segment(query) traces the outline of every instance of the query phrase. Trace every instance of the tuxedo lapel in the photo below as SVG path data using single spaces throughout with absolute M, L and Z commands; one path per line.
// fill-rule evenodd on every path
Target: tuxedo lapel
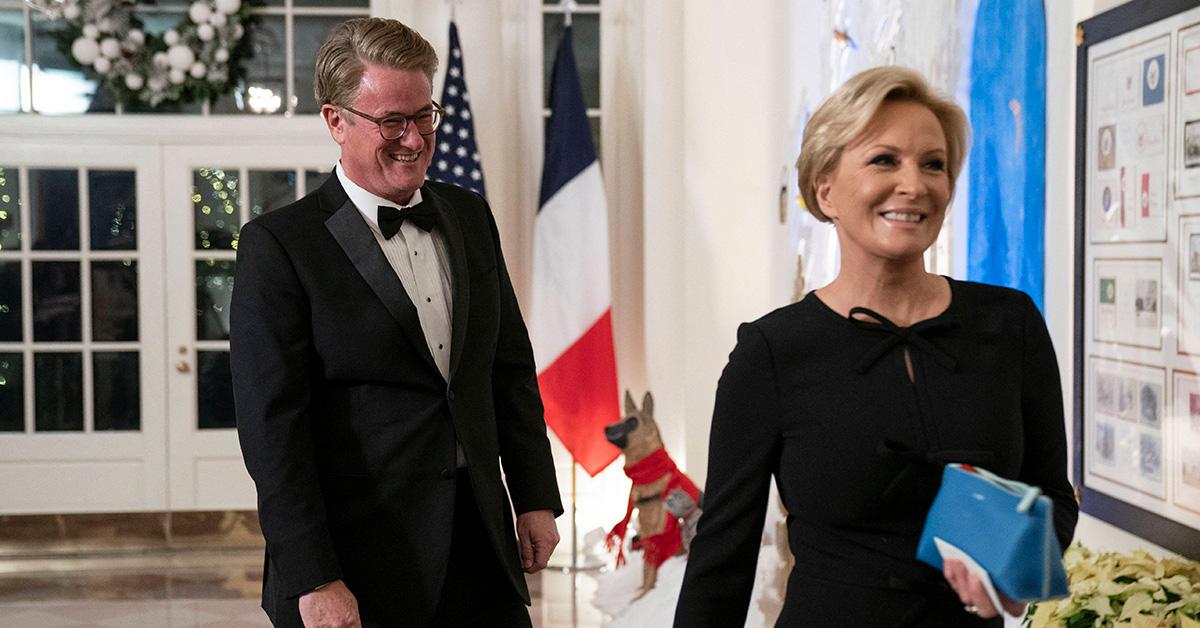
M 360 274 L 399 325 L 414 347 L 431 369 L 438 373 L 437 367 L 429 351 L 416 309 L 387 259 L 362 215 L 347 198 L 325 223 L 327 228 Z M 334 175 L 329 179 L 341 189 Z
M 466 335 L 470 293 L 469 276 L 466 260 L 466 250 L 463 232 L 453 208 L 443 199 L 431 190 L 428 185 L 422 188 L 423 203 L 433 203 L 437 207 L 438 226 L 445 238 L 450 259 L 453 298 L 451 322 L 452 323 L 451 354 L 449 373 L 452 382 L 463 351 Z

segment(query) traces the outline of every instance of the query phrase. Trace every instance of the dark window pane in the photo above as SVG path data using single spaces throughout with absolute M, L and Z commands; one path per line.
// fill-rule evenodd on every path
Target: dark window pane
M 78 174 L 76 170 L 49 170 L 29 169 L 30 217 L 30 230 L 33 248 L 41 250 L 79 250 L 79 203 Z
M 20 214 L 21 200 L 19 192 L 19 170 L 15 167 L 0 167 L 0 250 L 19 250 L 20 244 Z
M 140 429 L 140 381 L 139 354 L 135 352 L 105 352 L 93 354 L 94 378 L 94 402 L 95 430 L 131 430 L 135 431 Z
M 129 250 L 136 249 L 136 173 L 132 171 L 90 171 L 87 176 L 89 181 L 91 240 L 90 245 L 92 250 Z
M 224 351 L 201 351 L 197 353 L 198 371 L 198 429 L 208 429 L 235 428 L 235 419 L 229 353 Z
M 248 174 L 250 187 L 249 192 L 251 218 L 281 207 L 296 200 L 296 174 L 294 170 L 279 171 L 251 170 Z
M 138 271 L 137 262 L 133 260 L 121 261 L 92 261 L 91 266 L 92 323 L 92 335 L 94 341 L 137 341 L 139 336 L 138 331 Z
M 195 220 L 195 246 L 197 250 L 220 249 L 232 250 L 239 231 L 240 203 L 238 173 L 236 169 L 227 170 L 219 168 L 204 168 L 193 171 L 193 193 L 192 198 Z
M 231 261 L 210 260 L 197 260 L 195 277 L 196 293 L 196 318 L 197 340 L 225 340 L 229 338 L 229 306 L 233 288 L 235 263 Z
M 286 49 L 284 16 L 260 15 L 256 27 L 247 31 L 251 57 L 245 62 L 246 74 L 243 80 L 231 93 L 221 97 L 212 106 L 212 112 L 217 114 L 240 113 L 281 114 L 286 112 Z
M 78 353 L 35 353 L 34 358 L 35 398 L 35 431 L 83 431 L 82 378 L 82 356 Z
M 78 262 L 35 262 L 32 267 L 33 311 L 34 340 L 43 342 L 52 341 L 81 341 L 80 284 L 80 266 Z
M 313 93 L 315 62 L 318 50 L 334 26 L 346 20 L 345 16 L 295 16 L 294 21 L 295 36 L 294 75 L 295 94 L 293 95 L 296 113 L 316 113 L 320 111 L 320 106 Z M 338 0 L 311 0 L 324 5 L 340 6 Z M 365 2 L 358 4 L 361 0 L 340 0 L 351 3 L 345 6 L 366 6 Z M 305 2 L 297 1 L 295 6 L 304 6 Z
M 573 34 L 574 54 L 577 65 L 586 106 L 590 108 L 600 108 L 600 91 L 599 16 L 595 14 L 574 14 L 573 19 Z M 549 12 L 543 16 L 543 37 L 544 49 L 543 64 L 544 86 L 544 107 L 550 107 L 551 79 L 556 52 L 564 30 L 563 15 Z
M 24 390 L 22 353 L 0 353 L 0 432 L 24 432 Z
M 333 174 L 330 172 L 324 172 L 311 170 L 307 170 L 305 173 L 306 194 L 311 194 L 318 190 L 328 177 Z
M 21 264 L 17 261 L 2 261 L 0 265 L 0 341 L 21 342 L 23 337 L 22 320 Z
M 32 44 L 33 60 L 33 76 L 32 103 L 35 111 L 50 114 L 72 114 L 90 112 L 113 112 L 113 101 L 100 89 L 92 74 L 85 73 L 74 65 L 57 47 L 54 33 L 62 28 L 61 22 L 51 21 L 35 10 L 32 14 L 33 36 Z
M 24 42 L 25 42 L 23 12 L 19 8 L 0 10 L 0 112 L 8 113 L 26 110 L 22 108 L 22 101 L 28 97 L 26 82 L 22 80 L 21 69 L 26 66 Z

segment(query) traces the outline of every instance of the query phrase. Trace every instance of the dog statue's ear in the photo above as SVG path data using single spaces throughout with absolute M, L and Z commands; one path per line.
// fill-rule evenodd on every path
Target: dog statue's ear
M 625 409 L 624 411 L 626 416 L 631 416 L 637 412 L 637 408 L 631 395 L 629 389 L 625 389 L 624 403 Z
M 647 390 L 643 398 L 642 409 L 643 414 L 647 416 L 653 416 L 654 402 L 651 392 Z

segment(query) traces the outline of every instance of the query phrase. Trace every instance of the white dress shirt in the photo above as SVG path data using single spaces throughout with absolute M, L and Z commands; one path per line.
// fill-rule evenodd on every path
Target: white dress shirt
M 416 308 L 422 331 L 433 359 L 444 380 L 448 382 L 451 342 L 452 280 L 444 234 L 437 229 L 427 232 L 406 219 L 393 238 L 385 239 L 378 225 L 378 205 L 397 207 L 397 204 L 365 190 L 349 179 L 339 163 L 334 170 L 350 200 L 363 216 L 408 296 Z M 422 201 L 421 191 L 417 189 L 409 203 L 397 208 L 401 209 L 414 206 Z M 460 467 L 466 464 L 460 444 L 457 448 L 457 462 Z

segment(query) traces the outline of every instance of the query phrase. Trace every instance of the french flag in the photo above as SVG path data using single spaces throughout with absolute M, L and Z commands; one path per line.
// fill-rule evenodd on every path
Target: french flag
M 547 424 L 588 474 L 594 476 L 619 456 L 619 451 L 603 437 L 603 427 L 620 418 L 616 364 L 612 336 L 607 211 L 600 169 L 592 139 L 572 44 L 572 29 L 568 25 L 557 50 L 551 84 L 551 114 L 546 133 L 545 161 L 540 194 L 540 208 L 535 223 L 532 305 L 529 323 Z

